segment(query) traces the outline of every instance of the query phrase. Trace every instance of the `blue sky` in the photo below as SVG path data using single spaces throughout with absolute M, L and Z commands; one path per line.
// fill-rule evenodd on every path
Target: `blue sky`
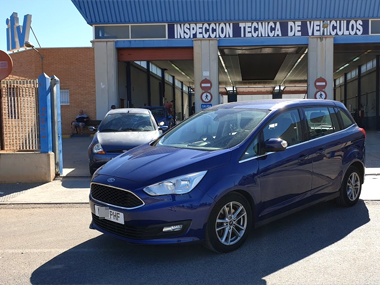
M 6 19 L 10 17 L 14 11 L 17 13 L 19 18 L 19 24 L 22 26 L 24 15 L 28 14 L 32 14 L 32 21 L 31 26 L 42 48 L 59 47 L 87 47 L 91 46 L 91 41 L 93 37 L 92 27 L 88 25 L 74 5 L 70 0 L 1 0 L 0 9 L 0 40 L 0 50 L 7 52 L 6 37 Z M 30 32 L 29 41 L 33 43 L 38 48 L 38 44 L 32 32 Z

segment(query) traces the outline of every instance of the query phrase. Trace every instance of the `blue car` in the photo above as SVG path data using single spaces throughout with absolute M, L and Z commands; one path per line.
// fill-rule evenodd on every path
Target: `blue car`
M 160 128 L 165 132 L 170 129 L 175 125 L 174 118 L 168 112 L 165 107 L 161 106 L 145 106 L 141 108 L 145 108 L 149 110 L 150 110 Z
M 236 250 L 243 244 L 252 229 L 316 203 L 333 199 L 341 206 L 354 206 L 359 199 L 364 178 L 365 131 L 359 128 L 343 104 L 334 100 L 274 100 L 232 103 L 214 106 L 198 113 L 154 141 L 135 148 L 115 158 L 95 172 L 91 182 L 90 203 L 92 218 L 91 228 L 132 243 L 147 244 L 162 244 L 201 241 L 207 248 L 220 253 Z

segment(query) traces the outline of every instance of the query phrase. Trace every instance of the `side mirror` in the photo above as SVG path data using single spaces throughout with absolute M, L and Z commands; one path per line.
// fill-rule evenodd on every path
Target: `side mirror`
M 93 132 L 96 132 L 97 130 L 97 128 L 93 126 L 89 126 L 88 129 Z
M 162 121 L 157 125 L 162 126 L 166 123 L 163 121 Z
M 279 138 L 270 138 L 272 139 L 268 139 L 265 143 L 265 152 L 277 152 L 286 150 L 288 144 L 286 141 Z

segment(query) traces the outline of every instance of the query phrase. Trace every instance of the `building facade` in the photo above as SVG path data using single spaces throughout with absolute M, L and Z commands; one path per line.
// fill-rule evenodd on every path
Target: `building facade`
M 221 95 L 229 93 L 228 89 L 233 89 L 232 98 L 240 98 L 246 95 L 272 95 L 275 99 L 285 94 L 296 96 L 304 94 L 305 98 L 334 99 L 346 102 L 353 112 L 360 112 L 359 117 L 371 116 L 365 120 L 368 126 L 377 127 L 379 119 L 379 108 L 378 63 L 376 59 L 380 51 L 380 2 L 375 0 L 334 0 L 253 0 L 228 0 L 212 1 L 194 0 L 144 1 L 132 0 L 118 1 L 96 0 L 71 0 L 86 21 L 94 30 L 96 102 L 97 117 L 103 117 L 109 104 L 125 97 L 124 106 L 133 106 L 140 100 L 133 91 L 129 65 L 134 62 L 147 62 L 148 67 L 152 63 L 160 68 L 163 74 L 171 76 L 180 82 L 178 86 L 192 87 L 191 89 L 179 87 L 174 98 L 176 111 L 186 117 L 186 106 L 195 100 L 195 107 L 198 111 L 223 102 Z M 364 66 L 373 61 L 377 62 L 371 76 L 357 77 L 358 83 L 351 83 L 356 78 L 347 79 L 354 70 L 362 70 Z M 165 104 L 165 84 L 161 84 L 158 99 L 160 105 Z M 373 102 L 361 96 L 369 91 L 374 97 L 373 108 L 362 103 Z M 364 82 L 373 76 L 369 89 L 364 90 L 360 81 Z M 149 87 L 149 78 L 145 83 L 148 87 L 146 97 L 148 101 L 154 100 Z M 189 90 L 194 90 L 194 98 L 190 94 Z M 187 105 L 181 98 L 188 98 Z

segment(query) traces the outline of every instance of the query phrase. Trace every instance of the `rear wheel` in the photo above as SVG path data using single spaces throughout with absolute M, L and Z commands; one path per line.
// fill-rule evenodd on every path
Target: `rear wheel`
M 252 224 L 252 211 L 248 201 L 244 196 L 236 192 L 233 192 L 225 196 L 218 201 L 212 211 L 209 217 L 206 229 L 205 246 L 214 251 L 223 253 L 232 251 L 238 249 L 245 241 L 250 231 Z
M 359 170 L 355 167 L 351 165 L 348 170 L 342 183 L 340 191 L 340 195 L 336 200 L 336 201 L 338 205 L 347 207 L 355 205 L 358 201 L 360 196 L 362 184 L 361 177 Z

